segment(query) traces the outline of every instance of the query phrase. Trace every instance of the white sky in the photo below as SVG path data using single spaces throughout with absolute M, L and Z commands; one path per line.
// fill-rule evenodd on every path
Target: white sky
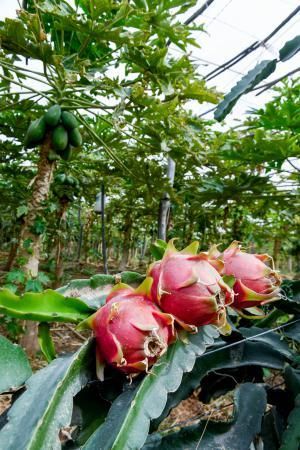
M 221 64 L 235 55 L 255 41 L 263 39 L 300 4 L 298 0 L 215 0 L 196 22 L 205 24 L 206 33 L 197 33 L 196 36 L 201 48 L 191 47 L 192 55 L 199 67 L 199 73 L 205 74 L 212 70 L 215 66 Z M 279 50 L 285 42 L 300 34 L 300 12 L 269 41 L 266 48 L 260 48 L 229 70 L 209 82 L 207 86 L 214 86 L 222 92 L 227 93 L 245 73 L 254 67 L 256 63 L 265 59 L 272 59 L 277 56 Z M 228 125 L 234 124 L 236 120 L 243 119 L 247 110 L 261 106 L 272 98 L 272 91 L 268 90 L 264 94 L 257 96 L 254 92 L 242 97 L 226 120 Z M 279 63 L 275 72 L 266 81 L 275 79 L 300 66 L 300 52 L 286 63 Z M 7 17 L 15 17 L 15 11 L 19 8 L 17 0 L 0 0 L 0 19 Z M 192 101 L 192 107 L 195 112 L 203 113 L 209 109 L 212 105 L 200 105 Z M 189 16 L 204 3 L 204 0 L 199 0 L 197 6 L 187 13 L 184 18 Z M 205 116 L 207 118 L 213 117 L 212 113 Z M 197 59 L 205 59 L 209 64 Z M 175 48 L 176 53 L 181 51 Z

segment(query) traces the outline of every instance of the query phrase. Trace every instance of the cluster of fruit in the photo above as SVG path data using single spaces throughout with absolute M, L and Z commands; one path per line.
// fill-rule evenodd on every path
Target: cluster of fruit
M 73 114 L 67 111 L 62 111 L 60 105 L 54 105 L 40 118 L 35 120 L 30 124 L 25 137 L 24 144 L 25 148 L 31 148 L 43 143 L 47 133 L 51 136 L 51 149 L 48 157 L 51 161 L 59 158 L 60 157 L 65 160 L 69 160 L 72 155 L 73 147 L 80 147 L 82 144 L 82 137 L 79 129 L 77 120 Z
M 87 320 L 88 324 L 94 331 L 97 345 L 97 371 L 99 379 L 103 379 L 103 369 L 106 363 L 112 365 L 128 375 L 145 371 L 167 350 L 168 345 L 178 337 L 178 331 L 196 332 L 198 327 L 209 324 L 215 326 L 224 334 L 228 334 L 231 330 L 227 320 L 227 310 L 229 305 L 242 315 L 263 313 L 256 307 L 278 299 L 280 295 L 280 277 L 274 269 L 264 263 L 271 258 L 266 255 L 250 254 L 242 251 L 239 244 L 235 241 L 221 254 L 214 245 L 208 252 L 197 253 L 199 243 L 195 242 L 179 253 L 171 240 L 162 259 L 149 267 L 147 279 L 136 289 L 121 283 L 115 286 L 106 298 L 106 304 Z

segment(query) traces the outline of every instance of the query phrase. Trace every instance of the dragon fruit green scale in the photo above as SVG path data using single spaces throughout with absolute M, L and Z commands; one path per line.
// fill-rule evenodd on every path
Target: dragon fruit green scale
M 114 288 L 107 298 L 106 304 L 102 307 L 92 316 L 91 324 L 96 340 L 97 364 L 97 373 L 99 378 L 103 380 L 103 369 L 105 364 L 110 364 L 128 375 L 146 371 L 165 353 L 169 344 L 175 339 L 174 320 L 172 316 L 161 311 L 149 298 L 148 293 L 151 287 L 152 279 L 148 277 L 137 290 L 121 283 Z
M 179 252 L 174 246 L 173 241 L 169 241 L 168 245 L 162 260 L 155 263 L 150 267 L 148 272 L 149 276 L 153 277 L 153 283 L 151 292 L 152 298 L 164 312 L 168 313 L 173 315 L 178 323 L 184 328 L 191 331 L 197 327 L 209 324 L 217 326 L 220 330 L 225 332 L 228 329 L 226 317 L 226 306 L 233 302 L 233 291 L 223 280 L 216 268 L 221 271 L 223 267 L 223 263 L 219 260 L 209 260 L 209 253 L 201 253 L 197 254 L 198 245 L 197 241 L 193 243 L 185 249 Z

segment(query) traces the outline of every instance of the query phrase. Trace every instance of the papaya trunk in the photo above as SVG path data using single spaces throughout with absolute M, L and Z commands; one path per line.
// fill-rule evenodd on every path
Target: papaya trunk
M 49 192 L 53 174 L 55 163 L 48 160 L 48 156 L 51 144 L 50 135 L 47 135 L 43 144 L 40 148 L 40 153 L 37 174 L 34 180 L 32 196 L 28 206 L 28 212 L 25 218 L 20 234 L 20 241 L 22 245 L 20 253 L 26 261 L 23 268 L 28 277 L 36 277 L 38 274 L 39 263 L 40 259 L 41 241 L 42 236 L 33 232 L 33 227 L 36 219 L 42 212 L 44 203 L 47 199 Z M 27 321 L 25 327 L 25 333 L 22 337 L 20 343 L 26 350 L 29 355 L 33 355 L 38 348 L 37 333 L 37 323 L 29 321 Z M 26 247 L 24 244 L 26 241 Z
M 276 268 L 278 268 L 279 264 L 279 258 L 281 247 L 281 240 L 279 237 L 275 237 L 273 245 L 273 259 L 275 267 Z
M 125 218 L 124 233 L 123 249 L 121 261 L 119 267 L 120 271 L 124 271 L 128 263 L 129 258 L 130 246 L 131 237 L 132 225 L 132 220 L 131 211 L 129 210 Z
M 60 285 L 63 275 L 63 256 L 64 242 L 62 234 L 65 227 L 66 215 L 67 209 L 69 204 L 69 200 L 65 198 L 60 198 L 60 207 L 58 212 L 57 223 L 57 234 L 56 243 L 55 247 L 56 247 L 55 270 L 55 278 L 54 287 L 56 288 Z

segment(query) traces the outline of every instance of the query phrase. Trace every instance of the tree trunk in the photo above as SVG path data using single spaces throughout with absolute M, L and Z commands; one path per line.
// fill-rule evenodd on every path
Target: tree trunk
M 124 230 L 124 234 L 123 249 L 122 256 L 119 268 L 120 271 L 126 270 L 125 269 L 128 263 L 129 258 L 130 246 L 131 237 L 132 225 L 132 221 L 131 212 L 129 209 L 128 211 L 125 218 Z
M 279 263 L 279 258 L 281 247 L 281 240 L 277 235 L 274 239 L 273 248 L 273 259 L 275 268 L 278 269 Z
M 12 268 L 18 251 L 20 244 L 20 235 L 17 239 L 17 241 L 12 244 L 11 245 L 10 251 L 8 257 L 4 270 L 6 271 L 10 271 Z
M 57 288 L 60 284 L 62 279 L 63 273 L 63 245 L 62 233 L 64 229 L 63 223 L 66 219 L 66 214 L 69 203 L 69 200 L 64 197 L 60 199 L 60 208 L 58 212 L 57 223 L 57 235 L 55 249 L 56 247 L 55 270 L 55 277 L 54 288 Z
M 167 230 L 169 217 L 170 205 L 171 205 L 169 193 L 166 191 L 160 201 L 159 207 L 158 226 L 158 238 L 166 241 L 167 237 Z M 167 176 L 171 187 L 172 187 L 174 183 L 175 171 L 175 161 L 169 157 L 168 160 Z
M 43 210 L 43 204 L 47 199 L 49 192 L 55 164 L 48 160 L 48 156 L 51 143 L 50 135 L 47 135 L 43 144 L 40 148 L 40 156 L 38 164 L 37 174 L 34 181 L 32 196 L 28 206 L 28 212 L 25 218 L 20 234 L 20 240 L 23 244 L 20 254 L 26 259 L 23 269 L 28 277 L 36 277 L 38 274 L 41 244 L 41 235 L 35 234 L 32 229 L 35 220 Z M 37 331 L 37 322 L 26 321 L 25 332 L 21 339 L 20 343 L 26 350 L 29 355 L 33 355 L 38 350 Z M 27 246 L 24 248 L 25 241 L 29 244 L 30 252 Z

